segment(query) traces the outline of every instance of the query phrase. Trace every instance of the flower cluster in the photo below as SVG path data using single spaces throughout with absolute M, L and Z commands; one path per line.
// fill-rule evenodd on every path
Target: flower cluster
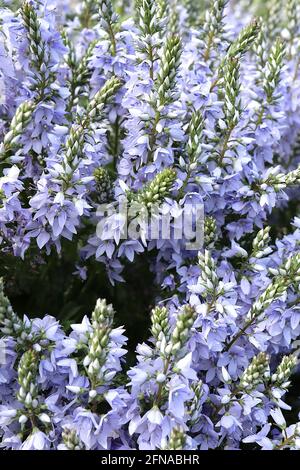
M 90 318 L 86 315 L 80 324 L 65 325 L 47 314 L 42 320 L 17 315 L 5 293 L 5 280 L 0 282 L 0 446 L 7 449 L 172 449 L 300 449 L 300 421 L 288 422 L 291 407 L 288 392 L 298 365 L 300 326 L 300 221 L 298 209 L 300 174 L 300 2 L 268 0 L 264 9 L 256 3 L 230 0 L 192 1 L 139 0 L 123 2 L 107 0 L 82 1 L 28 0 L 6 2 L 0 10 L 0 252 L 22 259 L 38 251 L 41 261 L 63 252 L 66 238 L 77 253 L 76 264 L 84 282 L 89 258 L 102 264 L 111 283 L 123 282 L 123 267 L 145 253 L 160 291 L 151 314 L 150 341 L 137 345 L 134 365 L 130 369 L 125 361 L 127 339 L 123 327 L 115 327 L 115 308 L 99 298 Z M 202 247 L 191 244 L 186 230 L 179 230 L 182 219 L 189 211 L 192 228 L 199 229 L 198 208 L 202 207 Z M 157 220 L 158 210 L 169 222 L 169 235 L 159 223 L 155 238 L 146 225 L 148 215 Z M 126 222 L 135 226 L 137 237 L 125 229 Z M 127 217 L 115 208 L 127 207 Z M 277 221 L 287 213 L 288 223 Z

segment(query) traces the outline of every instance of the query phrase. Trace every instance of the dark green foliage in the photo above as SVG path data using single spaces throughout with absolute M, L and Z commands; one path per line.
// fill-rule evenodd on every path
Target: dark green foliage
M 83 281 L 74 274 L 74 265 L 77 259 L 77 248 L 73 243 L 64 242 L 61 257 L 54 252 L 49 256 L 41 257 L 37 249 L 28 252 L 24 261 L 2 252 L 0 256 L 0 277 L 5 278 L 5 292 L 10 299 L 15 312 L 21 315 L 25 314 L 32 318 L 39 317 L 49 314 L 57 318 L 67 327 L 72 323 L 80 322 L 83 316 L 91 313 L 98 298 L 106 298 L 108 303 L 113 303 L 115 308 L 118 312 L 118 325 L 125 325 L 126 331 L 129 338 L 129 364 L 134 360 L 134 351 L 137 343 L 147 339 L 149 335 L 151 309 L 154 305 L 158 290 L 149 266 L 149 257 L 139 256 L 134 264 L 128 263 L 124 271 L 125 282 L 112 286 L 109 281 L 103 265 L 92 260 L 88 264 L 87 280 Z

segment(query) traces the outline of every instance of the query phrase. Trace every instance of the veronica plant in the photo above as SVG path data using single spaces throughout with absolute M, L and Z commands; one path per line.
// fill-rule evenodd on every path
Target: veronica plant
M 5 275 L 0 284 L 0 442 L 1 448 L 90 450 L 167 449 L 300 449 L 298 409 L 289 394 L 298 366 L 300 326 L 300 220 L 299 215 L 300 149 L 299 2 L 225 0 L 199 1 L 138 0 L 125 2 L 102 0 L 90 2 L 28 0 L 20 2 L 5 2 L 0 11 L 0 223 L 1 269 Z M 92 313 L 76 323 L 59 321 L 48 315 L 41 319 L 18 315 L 17 303 L 6 294 L 18 289 L 12 267 L 24 259 L 37 271 L 45 264 L 67 259 L 87 290 L 99 266 L 112 285 L 125 281 L 129 264 L 135 268 L 144 259 L 155 280 L 155 298 L 145 304 L 145 317 L 150 319 L 149 341 L 139 343 L 126 357 L 127 336 L 113 305 L 99 298 Z M 188 212 L 194 239 L 202 229 L 201 245 L 190 244 L 183 218 Z M 149 228 L 147 216 L 158 222 L 155 237 Z M 115 300 L 113 286 L 107 295 Z M 168 229 L 159 222 L 162 215 Z

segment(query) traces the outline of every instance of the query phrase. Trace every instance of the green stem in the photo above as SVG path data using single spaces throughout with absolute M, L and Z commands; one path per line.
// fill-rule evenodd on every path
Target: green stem
M 256 124 L 256 128 L 257 130 L 258 126 L 262 124 L 265 111 L 265 108 L 263 104 L 261 105 L 261 109 L 258 115 L 257 121 Z
M 247 330 L 254 322 L 256 318 L 257 317 L 254 317 L 246 322 L 243 328 L 235 335 L 233 337 L 230 342 L 226 345 L 225 350 L 226 351 L 228 351 L 239 338 L 245 334 Z
M 178 193 L 178 197 L 179 201 L 184 195 L 184 192 L 188 184 L 192 173 L 190 168 L 189 166 L 186 177 L 181 188 L 180 189 Z
M 152 46 L 149 46 L 149 60 L 151 65 L 150 66 L 150 77 L 153 82 L 154 80 L 154 57 L 153 50 Z
M 223 165 L 223 161 L 227 150 L 228 150 L 228 144 L 232 133 L 234 128 L 232 125 L 228 130 L 225 136 L 225 137 L 222 149 L 220 153 L 219 160 L 219 165 L 221 166 Z
M 212 83 L 211 88 L 210 86 L 210 91 L 211 93 L 218 84 L 220 79 L 219 75 Z
M 281 443 L 277 444 L 273 449 L 274 450 L 280 450 L 286 446 L 293 443 L 293 442 L 295 438 L 295 436 L 293 435 L 288 438 L 284 439 Z
M 120 119 L 118 115 L 114 124 L 114 139 L 112 151 L 113 157 L 114 168 L 116 169 L 117 165 L 117 161 L 119 153 L 119 149 L 120 129 Z
M 163 387 L 164 383 L 160 383 L 159 386 L 157 394 L 155 399 L 153 405 L 159 406 L 163 389 Z M 164 366 L 163 374 L 166 375 L 168 371 L 171 361 L 171 356 L 166 359 Z
M 214 33 L 215 32 L 211 31 L 208 37 L 207 47 L 204 53 L 204 55 L 203 57 L 206 62 L 209 60 L 210 56 L 211 48 L 213 43 Z
M 111 42 L 111 50 L 112 56 L 116 56 L 116 54 L 117 48 L 115 35 L 111 24 L 112 23 L 108 23 L 108 31 Z
M 149 146 L 148 163 L 152 162 L 153 160 L 154 153 L 155 149 L 157 136 L 156 129 L 157 124 L 158 124 L 161 117 L 160 113 L 161 112 L 157 111 L 156 112 L 152 129 L 150 134 L 149 141 Z

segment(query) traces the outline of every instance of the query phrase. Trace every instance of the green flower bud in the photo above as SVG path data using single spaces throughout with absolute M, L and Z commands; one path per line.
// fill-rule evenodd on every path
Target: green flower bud
M 188 339 L 193 325 L 195 321 L 197 315 L 195 309 L 189 305 L 186 305 L 178 315 L 176 320 L 176 324 L 171 336 L 171 353 L 175 354 L 183 348 Z
M 62 439 L 63 443 L 69 451 L 70 450 L 82 450 L 84 447 L 83 443 L 80 440 L 75 429 L 70 429 L 72 428 L 65 427 L 62 433 Z
M 181 450 L 184 448 L 186 441 L 186 435 L 184 431 L 179 427 L 175 427 L 177 428 L 173 428 L 170 436 L 169 443 L 167 447 L 167 450 Z
M 152 310 L 151 321 L 152 325 L 151 332 L 158 348 L 159 349 L 162 339 L 165 338 L 167 342 L 169 336 L 169 331 L 170 327 L 169 322 L 169 315 L 167 307 L 161 307 L 157 306 Z
M 250 364 L 244 372 L 241 377 L 239 386 L 241 390 L 247 393 L 252 391 L 256 389 L 259 384 L 264 383 L 268 379 L 270 375 L 269 364 L 269 356 L 264 353 L 260 353 L 253 358 Z
M 111 99 L 116 93 L 121 86 L 121 82 L 119 78 L 114 76 L 107 80 L 103 87 L 96 93 L 89 104 L 87 108 L 87 117 L 93 119 L 101 114 L 104 107 Z
M 18 342 L 21 343 L 27 338 L 27 329 L 24 324 L 15 313 L 8 298 L 4 295 L 4 285 L 3 280 L 4 279 L 0 278 L 0 330 L 3 335 L 12 336 L 17 338 Z
M 17 396 L 18 401 L 24 405 L 26 409 L 31 410 L 37 409 L 38 401 L 38 388 L 36 380 L 36 375 L 37 377 L 39 363 L 38 359 L 38 355 L 35 351 L 30 349 L 23 354 L 20 360 L 18 368 L 18 382 L 20 386 Z
M 4 159 L 8 157 L 13 148 L 17 147 L 24 131 L 30 122 L 33 113 L 35 108 L 35 103 L 31 101 L 25 101 L 18 107 L 12 120 L 11 123 L 9 132 L 4 136 L 4 139 L 0 153 L 0 159 L 3 158 Z
M 94 172 L 94 176 L 96 183 L 96 188 L 97 192 L 96 197 L 98 202 L 100 203 L 104 203 L 109 201 L 112 197 L 112 180 L 106 168 L 100 167 L 101 168 L 97 168 Z
M 276 276 L 266 289 L 259 297 L 254 303 L 247 315 L 247 319 L 253 320 L 260 317 L 270 305 L 273 302 L 281 297 L 287 290 L 290 286 L 294 285 L 298 285 L 300 281 L 300 254 L 296 254 L 290 258 L 279 268 L 278 272 L 278 276 Z
M 92 314 L 91 325 L 92 323 L 92 330 L 88 339 L 88 353 L 83 362 L 83 364 L 86 368 L 87 374 L 89 376 L 93 389 L 104 379 L 101 374 L 101 369 L 105 363 L 107 356 L 114 315 L 114 310 L 111 304 L 107 305 L 106 300 L 102 299 L 98 299 L 94 310 Z
M 261 25 L 259 21 L 256 19 L 244 28 L 243 28 L 238 37 L 231 45 L 228 50 L 226 56 L 226 61 L 228 57 L 229 58 L 234 58 L 239 59 L 242 55 L 246 53 L 252 45 L 256 39 L 260 30 Z
M 128 198 L 129 202 L 135 202 L 149 209 L 154 205 L 157 205 L 162 202 L 169 194 L 174 183 L 176 179 L 177 174 L 174 169 L 167 168 L 157 175 L 156 174 L 155 178 L 136 194 L 132 193 L 128 193 Z
M 203 56 L 205 61 L 209 61 L 213 49 L 220 44 L 224 31 L 224 11 L 228 0 L 212 0 L 210 10 L 207 10 L 203 27 L 202 37 L 205 44 L 204 52 Z
M 216 271 L 216 267 L 215 262 L 211 255 L 211 253 L 207 250 L 205 250 L 204 253 L 198 252 L 198 264 L 201 269 L 201 273 L 199 281 L 200 285 L 203 287 L 203 291 L 202 295 L 205 297 L 211 296 L 215 296 L 219 283 L 219 279 Z
M 293 371 L 293 370 L 296 366 L 298 361 L 296 356 L 294 355 L 290 355 L 288 356 L 284 356 L 281 362 L 277 368 L 276 372 L 272 375 L 271 380 L 273 384 L 277 387 L 279 387 L 288 388 L 289 384 L 290 384 L 289 379 Z
M 181 51 L 181 46 L 180 37 L 175 34 L 170 34 L 167 39 L 163 51 L 158 74 L 156 82 L 156 87 L 158 98 L 158 109 L 162 106 L 164 106 L 172 101 L 172 97 L 174 90 L 176 86 L 176 76 L 180 65 Z
M 208 248 L 212 248 L 217 238 L 216 235 L 217 228 L 216 221 L 213 217 L 206 217 L 204 223 L 204 238 L 205 246 Z
M 270 249 L 267 244 L 269 244 L 271 239 L 270 236 L 270 227 L 268 226 L 263 229 L 259 231 L 254 240 L 252 246 L 252 250 L 251 257 L 260 258 L 270 253 Z

